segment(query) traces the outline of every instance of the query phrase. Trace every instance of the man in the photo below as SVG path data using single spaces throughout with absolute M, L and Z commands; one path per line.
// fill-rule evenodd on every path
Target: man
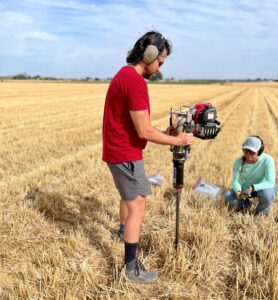
M 225 195 L 225 201 L 235 207 L 241 209 L 250 207 L 252 205 L 248 198 L 258 197 L 258 204 L 256 208 L 255 214 L 267 214 L 270 209 L 276 193 L 275 186 L 275 166 L 273 158 L 269 154 L 263 153 L 264 149 L 264 144 L 262 140 L 259 136 L 249 136 L 244 142 L 242 146 L 243 155 L 235 160 L 233 167 L 233 176 L 232 183 L 233 189 L 228 190 Z
M 150 108 L 148 91 L 145 79 L 150 78 L 154 73 L 158 72 L 168 56 L 171 52 L 171 43 L 158 32 L 152 31 L 142 36 L 128 53 L 126 60 L 128 65 L 121 68 L 111 81 L 106 97 L 103 121 L 103 160 L 107 163 L 121 197 L 120 208 L 120 220 L 125 246 L 125 273 L 127 280 L 143 283 L 149 283 L 157 280 L 157 272 L 146 270 L 136 257 L 136 255 L 142 222 L 145 214 L 146 196 L 151 194 L 150 183 L 145 173 L 142 152 L 146 145 L 147 141 L 165 145 L 185 146 L 193 143 L 193 134 L 180 133 L 176 136 L 168 135 L 169 127 L 165 133 L 153 127 L 150 121 Z

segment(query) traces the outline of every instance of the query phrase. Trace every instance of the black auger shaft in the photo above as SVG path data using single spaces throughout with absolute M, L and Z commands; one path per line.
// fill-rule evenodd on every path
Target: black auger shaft
M 175 249 L 177 250 L 178 245 L 179 241 L 179 225 L 180 207 L 181 191 L 182 190 L 177 190 L 176 195 L 176 225 L 175 242 Z

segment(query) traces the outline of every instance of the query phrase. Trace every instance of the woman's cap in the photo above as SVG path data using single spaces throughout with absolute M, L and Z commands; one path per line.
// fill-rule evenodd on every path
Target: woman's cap
M 251 136 L 253 137 L 248 137 L 244 142 L 242 146 L 242 149 L 247 149 L 252 151 L 253 152 L 258 152 L 260 150 L 261 146 L 262 146 L 261 141 L 259 138 L 255 137 Z

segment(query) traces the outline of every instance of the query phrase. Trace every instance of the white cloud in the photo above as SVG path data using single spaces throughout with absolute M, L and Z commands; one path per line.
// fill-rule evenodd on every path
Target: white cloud
M 48 32 L 36 31 L 30 31 L 32 32 L 27 32 L 21 37 L 24 39 L 34 39 L 46 41 L 54 41 L 58 39 L 55 35 L 47 33 Z

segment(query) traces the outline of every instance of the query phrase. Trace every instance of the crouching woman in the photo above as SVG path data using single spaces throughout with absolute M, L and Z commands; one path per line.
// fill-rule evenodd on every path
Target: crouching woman
M 268 213 L 275 198 L 276 191 L 275 184 L 275 166 L 273 158 L 268 154 L 264 153 L 264 144 L 262 139 L 258 136 L 249 136 L 244 142 L 242 146 L 243 155 L 234 161 L 233 168 L 232 189 L 229 189 L 225 194 L 225 201 L 235 208 L 242 209 L 247 208 L 251 206 L 250 198 L 257 197 L 258 199 L 258 203 L 256 209 L 255 214 L 268 214 Z

